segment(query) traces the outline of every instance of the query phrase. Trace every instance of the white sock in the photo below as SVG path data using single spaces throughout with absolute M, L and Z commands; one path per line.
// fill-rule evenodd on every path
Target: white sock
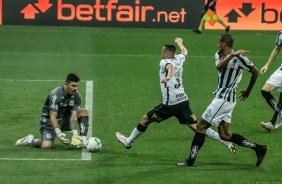
M 144 133 L 145 132 L 141 132 L 136 128 L 138 127 L 135 127 L 132 132 L 130 136 L 130 137 L 127 138 L 127 142 L 130 144 L 134 142 L 138 137 Z
M 83 138 L 83 142 L 86 142 L 87 138 L 86 140 L 86 136 L 80 136 Z
M 218 141 L 227 146 L 227 142 L 221 139 L 220 140 L 219 134 L 212 129 L 210 128 L 207 129 L 205 134 L 210 138 Z

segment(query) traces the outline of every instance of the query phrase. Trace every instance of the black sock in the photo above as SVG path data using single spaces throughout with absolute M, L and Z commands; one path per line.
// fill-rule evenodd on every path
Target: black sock
M 274 110 L 275 110 L 276 106 L 275 98 L 273 96 L 270 92 L 268 92 L 261 90 L 261 92 L 262 96 L 263 96 L 270 107 Z
M 196 132 L 193 139 L 191 147 L 190 155 L 188 159 L 188 163 L 193 164 L 191 163 L 195 162 L 198 152 L 203 145 L 205 141 L 205 136 L 207 135 L 200 133 Z
M 232 134 L 232 136 L 230 140 L 230 142 L 232 142 L 240 146 L 250 148 L 254 150 L 255 151 L 257 151 L 257 147 L 261 145 L 259 145 L 257 144 L 252 141 L 249 140 L 238 134 Z
M 33 139 L 32 143 L 31 143 L 33 147 L 37 148 L 41 148 L 42 142 L 42 140 L 40 139 L 38 140 L 37 138 L 37 141 L 33 141 L 36 139 Z
M 89 125 L 89 116 L 83 116 L 78 119 L 78 120 L 80 131 L 80 135 L 83 136 L 87 136 Z
M 148 127 L 145 127 L 139 123 L 136 128 L 138 129 L 136 130 L 139 130 L 141 132 L 145 132 L 147 128 Z
M 279 100 L 279 101 L 275 109 L 274 115 L 273 116 L 271 120 L 269 121 L 274 125 L 277 120 L 279 114 L 282 108 L 282 93 L 280 93 Z

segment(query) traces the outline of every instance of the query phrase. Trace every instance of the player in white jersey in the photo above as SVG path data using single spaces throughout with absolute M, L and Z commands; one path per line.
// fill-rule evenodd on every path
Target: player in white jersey
M 201 119 L 196 128 L 196 132 L 191 146 L 190 155 L 184 162 L 177 163 L 178 166 L 194 166 L 196 165 L 195 161 L 199 151 L 205 141 L 205 131 L 212 125 L 218 126 L 218 131 L 221 139 L 232 142 L 238 145 L 252 149 L 256 152 L 257 158 L 256 166 L 258 167 L 262 162 L 268 149 L 268 145 L 260 145 L 253 142 L 238 134 L 232 133 L 228 130 L 231 122 L 232 112 L 236 104 L 236 88 L 241 79 L 243 70 L 246 70 L 252 74 L 248 87 L 240 92 L 241 94 L 240 99 L 244 101 L 249 95 L 256 81 L 258 74 L 257 70 L 253 63 L 249 61 L 245 54 L 248 51 L 240 50 L 235 53 L 232 49 L 234 40 L 230 34 L 225 33 L 221 35 L 218 41 L 218 46 L 219 50 L 215 56 L 215 65 L 218 72 L 218 86 L 214 93 L 215 97 L 211 103 L 203 114 Z
M 269 78 L 264 85 L 261 91 L 262 95 L 265 99 L 269 106 L 274 110 L 274 114 L 270 122 L 264 123 L 266 122 L 261 122 L 261 126 L 265 129 L 270 132 L 274 129 L 278 129 L 282 124 L 282 117 L 280 113 L 282 106 L 282 95 L 281 91 L 282 87 L 282 64 Z M 282 45 L 282 31 L 280 31 L 277 36 L 276 39 L 276 44 L 266 64 L 261 68 L 260 73 L 263 74 L 266 72 L 269 66 L 279 53 L 281 49 Z M 279 101 L 277 105 L 274 96 L 270 93 L 275 89 L 276 89 L 280 92 Z
M 64 85 L 56 88 L 50 92 L 46 99 L 43 107 L 41 116 L 40 121 L 40 127 L 41 139 L 34 139 L 34 135 L 31 134 L 25 137 L 18 140 L 14 145 L 19 146 L 31 145 L 37 148 L 49 149 L 53 147 L 54 141 L 56 137 L 64 144 L 68 144 L 70 143 L 75 146 L 84 147 L 88 130 L 88 110 L 84 108 L 80 108 L 82 98 L 77 89 L 78 88 L 80 79 L 76 74 L 70 73 L 67 77 Z M 65 131 L 71 131 L 72 135 L 71 143 L 66 137 L 66 134 L 62 133 Z M 78 123 L 80 130 L 80 137 L 78 134 L 77 127 Z
M 187 94 L 185 93 L 182 81 L 183 64 L 185 60 L 185 57 L 188 53 L 182 42 L 182 38 L 176 38 L 175 41 L 179 47 L 181 51 L 181 53 L 177 55 L 175 53 L 177 48 L 173 45 L 164 45 L 162 49 L 162 58 L 163 58 L 160 62 L 160 84 L 163 98 L 162 103 L 152 109 L 145 115 L 141 119 L 139 123 L 133 130 L 131 134 L 128 138 L 123 135 L 119 132 L 116 132 L 116 136 L 117 140 L 123 144 L 125 148 L 129 149 L 134 141 L 141 135 L 145 132 L 148 126 L 153 122 L 157 122 L 159 123 L 173 116 L 177 118 L 180 124 L 188 125 L 191 129 L 195 131 L 197 122 L 196 117 L 193 113 L 190 107 Z M 211 128 L 206 131 L 207 136 L 220 142 L 227 146 L 232 153 L 235 153 L 236 151 L 235 145 L 230 142 L 227 142 L 220 139 L 217 132 L 213 131 Z

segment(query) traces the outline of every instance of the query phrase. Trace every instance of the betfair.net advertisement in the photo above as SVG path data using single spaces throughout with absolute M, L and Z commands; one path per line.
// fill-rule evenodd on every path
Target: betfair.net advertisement
M 201 19 L 197 16 L 198 10 L 201 10 L 204 5 L 204 1 L 194 0 L 0 0 L 2 3 L 1 22 L 4 26 L 5 24 L 20 25 L 47 25 L 92 26 L 115 27 L 130 27 L 171 28 L 191 28 L 196 26 Z
M 282 30 L 282 0 L 223 0 L 217 0 L 216 9 L 217 14 L 224 22 L 230 26 L 232 30 Z M 205 29 L 222 29 L 222 25 L 217 23 L 213 26 L 207 23 L 205 25 Z
M 115 27 L 133 27 L 156 28 L 180 28 L 189 29 L 198 27 L 200 20 L 200 16 L 204 8 L 204 5 L 207 0 L 0 0 L 0 25 L 51 25 L 72 26 Z M 226 24 L 230 25 L 232 30 L 281 30 L 282 24 L 282 0 L 217 0 L 216 13 Z M 224 29 L 219 23 L 212 25 L 205 23 L 205 29 Z

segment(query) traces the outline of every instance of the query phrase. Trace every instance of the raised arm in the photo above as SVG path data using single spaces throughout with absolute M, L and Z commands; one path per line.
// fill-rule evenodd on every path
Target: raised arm
M 181 52 L 184 56 L 187 56 L 188 52 L 184 45 L 183 44 L 183 39 L 181 38 L 176 38 L 175 41 L 176 44 L 178 45 Z
M 268 67 L 271 63 L 276 57 L 279 53 L 281 49 L 281 46 L 278 46 L 276 45 L 271 54 L 266 64 L 261 68 L 260 73 L 263 74 L 267 71 Z

